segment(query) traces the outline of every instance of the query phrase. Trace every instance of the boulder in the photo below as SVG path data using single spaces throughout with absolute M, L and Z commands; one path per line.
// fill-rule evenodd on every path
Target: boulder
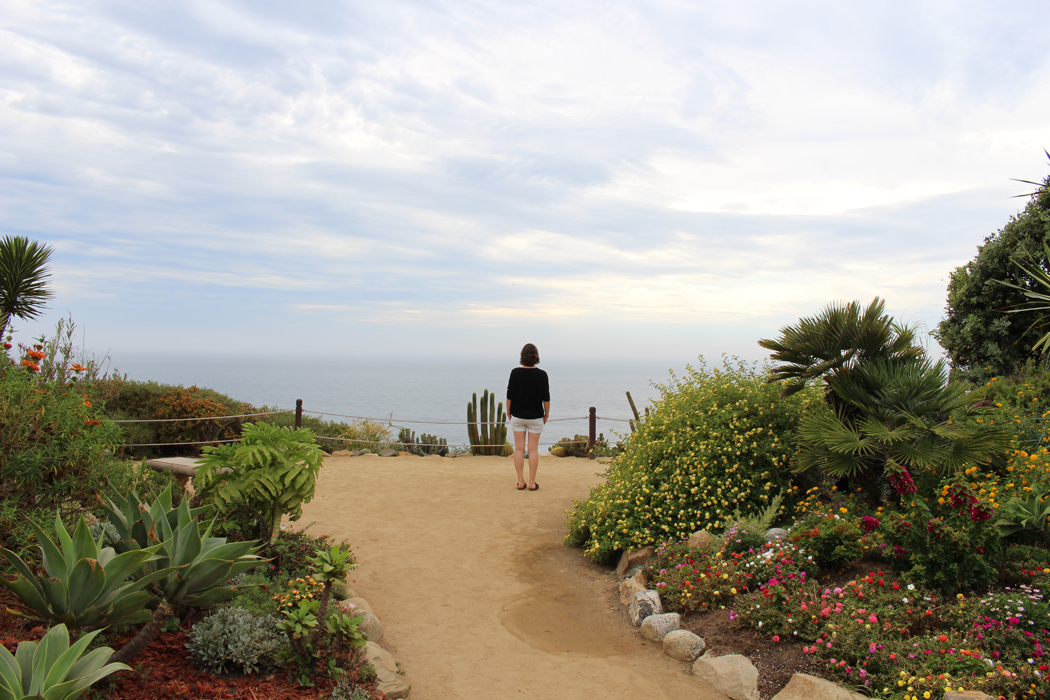
M 366 599 L 359 597 L 352 597 L 347 599 L 347 602 L 352 603 L 355 607 L 355 611 L 350 616 L 355 616 L 361 612 L 375 613 Z
M 802 673 L 795 673 L 786 685 L 772 700 L 867 700 L 864 696 L 846 689 L 829 680 Z
M 635 599 L 630 605 L 628 611 L 628 616 L 631 622 L 636 626 L 641 626 L 643 620 L 651 615 L 662 613 L 662 604 L 658 593 L 652 589 L 635 593 Z
M 759 700 L 758 681 L 758 672 L 750 660 L 740 654 L 734 654 L 712 658 L 710 652 L 694 661 L 692 668 L 692 673 L 732 700 Z
M 995 698 L 980 691 L 946 691 L 943 697 L 946 700 L 995 700 Z
M 696 531 L 688 539 L 687 544 L 691 549 L 702 550 L 711 549 L 716 541 L 716 538 L 706 531 Z
M 770 542 L 775 541 L 787 539 L 788 534 L 787 530 L 780 528 L 771 528 L 765 532 L 765 538 L 766 542 Z
M 339 450 L 331 452 L 331 456 L 354 456 L 352 451 L 343 449 L 345 450 Z
M 368 640 L 374 642 L 378 642 L 382 640 L 384 635 L 382 623 L 373 613 L 366 611 L 362 611 L 358 614 L 350 615 L 355 618 L 360 617 L 361 621 L 358 626 L 359 630 L 365 633 Z
M 701 655 L 706 647 L 704 640 L 689 630 L 678 629 L 669 632 L 664 636 L 662 641 L 664 652 L 671 657 L 681 661 L 693 662 Z
M 681 616 L 677 613 L 666 613 L 662 614 L 654 614 L 645 618 L 640 626 L 640 632 L 643 637 L 655 642 L 661 642 L 666 635 L 670 632 L 680 629 L 681 625 Z
M 629 606 L 634 601 L 636 593 L 645 591 L 647 589 L 645 577 L 643 573 L 639 573 L 632 577 L 626 578 L 619 583 L 619 592 L 621 604 L 625 606 Z
M 359 450 L 351 450 L 350 452 L 351 456 L 361 456 L 362 452 Z
M 384 457 L 393 457 L 398 456 L 398 452 L 395 450 L 390 448 L 386 448 L 379 451 L 379 456 Z
M 395 700 L 408 697 L 410 687 L 405 677 L 401 673 L 393 656 L 380 646 L 372 641 L 367 641 L 363 650 L 364 662 L 372 665 L 376 672 L 377 680 L 376 688 L 390 699 Z
M 648 546 L 638 550 L 626 551 L 622 554 L 621 559 L 616 569 L 617 576 L 624 576 L 628 570 L 636 566 L 645 564 L 651 557 L 655 549 L 653 546 Z

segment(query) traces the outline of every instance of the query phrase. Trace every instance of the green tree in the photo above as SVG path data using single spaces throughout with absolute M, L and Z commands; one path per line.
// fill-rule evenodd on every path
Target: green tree
M 1039 292 L 1040 286 L 1021 266 L 1036 266 L 1042 270 L 1050 270 L 1050 264 L 1043 248 L 1043 241 L 1050 237 L 1050 175 L 1039 186 L 1024 209 L 1010 220 L 1000 231 L 986 238 L 976 258 L 951 272 L 945 316 L 933 334 L 948 353 L 953 369 L 971 381 L 984 383 L 989 377 L 1013 374 L 1032 353 L 1042 334 L 1037 330 L 1043 318 L 1041 311 L 1022 308 L 1028 299 L 1025 292 Z
M 4 334 L 12 317 L 28 320 L 39 316 L 46 300 L 52 296 L 52 292 L 45 285 L 50 276 L 47 266 L 52 252 L 51 248 L 22 236 L 5 236 L 0 242 L 0 338 Z

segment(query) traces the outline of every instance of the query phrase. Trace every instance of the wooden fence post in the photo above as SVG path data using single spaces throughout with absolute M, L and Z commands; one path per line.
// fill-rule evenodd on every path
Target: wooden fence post
M 301 428 L 302 424 L 302 409 L 303 401 L 297 398 L 296 403 L 295 419 L 294 426 L 297 429 Z
M 596 407 L 590 407 L 588 419 L 589 423 L 588 455 L 588 459 L 595 459 L 594 448 L 596 440 Z

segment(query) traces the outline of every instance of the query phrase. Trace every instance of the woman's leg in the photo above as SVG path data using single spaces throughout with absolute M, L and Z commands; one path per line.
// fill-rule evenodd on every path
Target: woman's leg
M 530 474 L 529 487 L 532 488 L 536 486 L 536 476 L 538 468 L 539 456 L 539 447 L 540 433 L 528 433 L 529 455 L 529 466 Z
M 524 457 L 526 438 L 526 432 L 522 432 L 514 431 L 515 446 L 514 455 L 514 464 L 517 475 L 517 484 L 520 488 L 525 483 L 524 476 Z

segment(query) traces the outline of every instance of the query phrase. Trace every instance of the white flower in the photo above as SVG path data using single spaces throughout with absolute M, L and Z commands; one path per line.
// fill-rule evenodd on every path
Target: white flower
M 908 584 L 907 587 L 908 590 L 914 590 L 915 588 L 916 587 L 912 584 Z

